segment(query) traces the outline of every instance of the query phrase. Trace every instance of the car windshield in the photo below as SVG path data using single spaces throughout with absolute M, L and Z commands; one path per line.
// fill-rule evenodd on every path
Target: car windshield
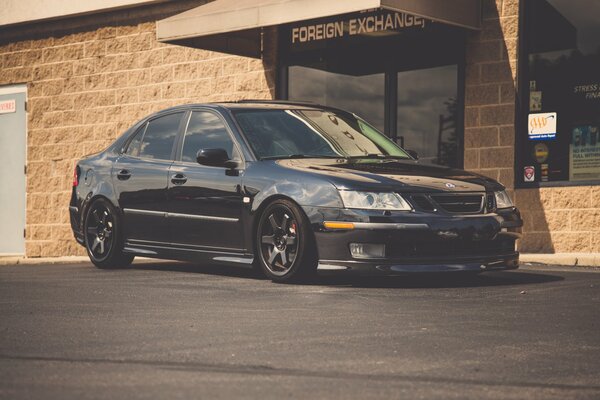
M 294 158 L 312 157 L 319 158 L 392 158 L 410 159 L 409 155 L 392 141 L 369 124 L 349 113 L 344 113 L 330 110 L 296 109 L 258 110 L 234 110 L 234 116 L 258 158 L 263 159 Z

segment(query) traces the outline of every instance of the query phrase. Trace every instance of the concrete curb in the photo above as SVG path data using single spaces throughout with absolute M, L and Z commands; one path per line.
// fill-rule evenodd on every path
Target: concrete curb
M 56 257 L 34 258 L 28 258 L 20 256 L 14 256 L 4 257 L 0 256 L 0 266 L 15 265 L 42 265 L 65 264 L 70 264 L 91 263 L 87 256 L 70 256 Z M 142 257 L 136 257 L 134 263 L 143 262 L 164 262 L 169 260 L 153 259 Z M 177 261 L 168 261 L 172 263 Z
M 528 253 L 520 255 L 520 263 L 536 263 L 554 265 L 590 267 L 600 267 L 600 253 L 565 253 L 543 254 L 538 254 Z
M 5 265 L 14 265 L 21 264 L 25 265 L 62 264 L 69 264 L 89 262 L 89 258 L 86 256 L 72 256 L 54 257 L 32 258 L 28 258 L 20 256 L 11 256 L 9 257 L 0 257 L 0 266 Z

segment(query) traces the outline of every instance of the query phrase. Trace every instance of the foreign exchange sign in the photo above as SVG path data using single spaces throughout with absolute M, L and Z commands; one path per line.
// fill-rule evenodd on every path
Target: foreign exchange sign
M 298 26 L 291 29 L 291 40 L 292 44 L 339 38 L 364 34 L 371 34 L 384 31 L 397 31 L 409 28 L 425 28 L 426 22 L 424 18 L 403 13 L 395 12 L 386 12 L 375 14 L 367 14 L 342 20 Z

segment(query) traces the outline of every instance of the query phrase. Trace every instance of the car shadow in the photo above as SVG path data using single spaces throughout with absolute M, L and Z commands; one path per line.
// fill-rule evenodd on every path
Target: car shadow
M 187 262 L 173 261 L 145 261 L 135 262 L 127 269 L 140 270 L 165 271 L 177 272 L 194 273 L 219 276 L 224 276 L 260 280 L 266 280 L 268 279 L 253 269 L 236 266 L 209 264 L 199 264 Z
M 329 272 L 325 274 L 321 273 L 315 277 L 292 285 L 328 286 L 333 287 L 392 288 L 457 288 L 480 287 L 509 286 L 541 284 L 565 280 L 563 276 L 552 274 L 546 272 L 527 270 L 513 270 L 509 271 L 488 272 L 476 275 L 455 272 L 451 273 L 430 273 L 386 276 L 358 275 L 345 272 Z M 130 268 L 140 270 L 180 272 L 249 279 L 268 282 L 267 278 L 252 269 L 224 265 L 198 264 L 179 262 L 154 262 L 150 263 L 135 263 Z
M 481 287 L 510 286 L 550 283 L 565 280 L 562 276 L 538 272 L 520 271 L 504 271 L 500 272 L 489 272 L 476 275 L 461 273 L 429 273 L 405 275 L 383 276 L 330 276 L 322 276 L 313 280 L 310 284 L 324 286 L 346 286 L 368 288 L 458 288 Z

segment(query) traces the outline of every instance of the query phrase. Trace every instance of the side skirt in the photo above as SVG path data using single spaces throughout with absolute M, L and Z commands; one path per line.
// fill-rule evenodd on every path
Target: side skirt
M 206 248 L 196 247 L 192 248 L 174 244 L 160 242 L 140 241 L 131 240 L 126 242 L 123 251 L 129 253 L 149 258 L 168 259 L 181 261 L 200 262 L 208 262 L 218 264 L 236 265 L 250 269 L 252 268 L 254 256 L 239 250 L 234 249 Z

